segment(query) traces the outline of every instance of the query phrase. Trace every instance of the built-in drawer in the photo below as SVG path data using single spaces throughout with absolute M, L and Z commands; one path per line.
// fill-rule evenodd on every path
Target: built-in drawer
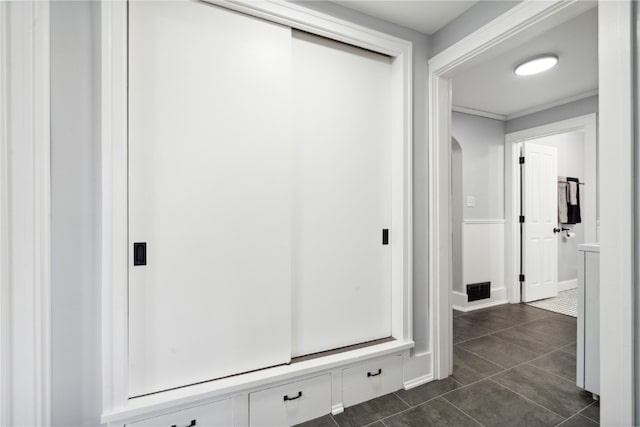
M 330 373 L 319 376 L 252 393 L 249 396 L 249 422 L 251 427 L 264 426 L 289 426 L 323 416 L 331 412 L 331 382 Z
M 229 427 L 234 425 L 233 403 L 233 399 L 227 399 L 168 414 L 133 423 L 126 424 L 127 427 L 186 427 L 190 426 L 203 427 Z
M 403 383 L 402 368 L 402 355 L 395 355 L 387 357 L 373 360 L 354 367 L 343 370 L 343 406 L 348 407 L 400 389 Z

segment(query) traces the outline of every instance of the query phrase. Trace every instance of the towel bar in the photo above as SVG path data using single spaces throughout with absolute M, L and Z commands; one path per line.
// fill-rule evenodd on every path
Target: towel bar
M 556 182 L 561 183 L 568 183 L 568 181 L 563 181 L 559 180 Z M 580 186 L 581 185 L 585 185 L 586 184 L 582 182 L 578 182 Z

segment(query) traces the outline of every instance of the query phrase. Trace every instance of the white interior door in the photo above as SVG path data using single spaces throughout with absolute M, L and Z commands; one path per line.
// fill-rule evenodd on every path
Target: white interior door
M 523 214 L 525 218 L 523 229 L 523 272 L 525 276 L 522 300 L 526 302 L 557 296 L 558 292 L 557 273 L 557 235 L 553 230 L 557 227 L 558 209 L 557 182 L 557 148 L 529 143 L 524 143 L 522 150 L 522 154 L 525 158 L 523 178 Z
M 134 265 L 131 253 L 129 281 L 129 326 L 130 396 L 136 396 L 284 363 L 290 360 L 292 201 L 290 111 L 291 29 L 199 2 L 140 2 L 129 3 L 129 244 L 147 242 L 147 265 Z
M 293 282 L 292 345 L 293 357 L 308 354 L 391 336 L 391 280 L 390 259 L 394 230 L 390 230 L 389 245 L 382 245 L 382 230 L 391 226 L 391 61 L 389 57 L 302 32 L 294 32 L 292 42 L 293 60 L 295 155 Z

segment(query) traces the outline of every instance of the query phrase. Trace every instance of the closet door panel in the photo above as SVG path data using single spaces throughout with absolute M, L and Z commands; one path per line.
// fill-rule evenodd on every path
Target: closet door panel
M 134 2 L 129 3 L 129 237 L 130 241 L 129 328 L 130 396 L 136 396 L 289 362 L 290 358 L 291 226 L 292 217 L 290 102 L 290 29 L 200 2 Z M 146 241 L 147 255 L 146 265 L 133 266 L 133 243 Z
M 390 227 L 391 211 L 390 201 L 391 129 L 391 58 L 302 32 L 293 32 L 293 64 L 295 145 L 294 176 L 293 314 L 292 335 L 293 357 L 391 336 L 391 300 L 390 245 L 382 245 L 382 229 Z

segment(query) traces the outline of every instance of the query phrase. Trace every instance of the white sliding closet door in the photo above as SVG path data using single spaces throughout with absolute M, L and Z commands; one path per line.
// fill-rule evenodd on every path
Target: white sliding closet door
M 291 282 L 292 202 L 290 108 L 291 33 L 288 28 L 199 2 L 133 2 L 129 3 L 129 238 L 130 249 L 129 324 L 130 396 L 141 395 L 288 362 L 291 354 Z M 132 249 L 135 242 L 146 242 L 147 254 L 146 265 L 134 265 Z
M 391 221 L 391 58 L 382 55 L 294 30 L 292 39 L 294 96 L 295 162 L 293 274 L 292 354 L 298 356 L 391 336 L 391 294 L 390 245 L 382 245 L 382 230 L 390 227 Z M 394 242 L 392 229 L 389 242 Z

